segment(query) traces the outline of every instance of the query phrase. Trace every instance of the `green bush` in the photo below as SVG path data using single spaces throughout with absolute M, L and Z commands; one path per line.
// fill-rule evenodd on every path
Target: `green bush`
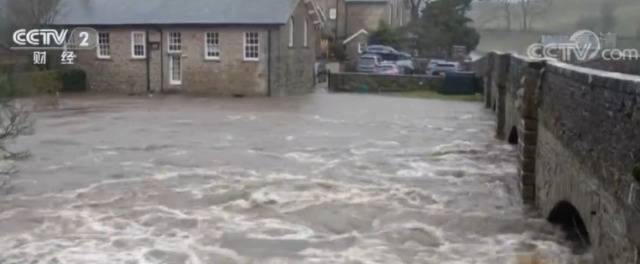
M 16 91 L 11 83 L 8 75 L 0 73 L 0 102 L 6 101 L 10 98 L 14 97 L 16 95 Z
M 87 77 L 85 72 L 81 70 L 77 69 L 73 69 L 71 70 L 66 70 L 61 72 L 62 88 L 61 92 L 83 92 L 87 90 Z
M 9 75 L 5 75 L 5 79 L 7 79 L 5 86 L 7 88 L 0 87 L 4 91 L 0 91 L 0 96 L 10 93 L 13 96 L 28 96 L 40 94 L 54 94 L 60 92 L 81 92 L 86 91 L 86 73 L 81 70 L 66 70 L 62 71 L 35 71 Z
M 62 90 L 62 84 L 59 72 L 55 71 L 33 71 L 35 72 L 22 73 L 13 75 L 12 82 L 11 80 L 12 89 L 14 89 L 17 96 L 26 96 L 38 94 L 54 94 Z

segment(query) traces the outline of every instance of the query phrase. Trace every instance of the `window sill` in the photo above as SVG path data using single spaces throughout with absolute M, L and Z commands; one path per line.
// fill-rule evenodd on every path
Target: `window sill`
M 219 62 L 221 61 L 220 57 L 206 57 L 205 56 L 204 61 L 211 62 Z
M 253 59 L 251 58 L 244 58 L 244 60 L 242 61 L 247 62 L 258 62 L 261 60 L 258 58 Z
M 132 57 L 129 59 L 134 60 L 146 60 L 146 57 Z

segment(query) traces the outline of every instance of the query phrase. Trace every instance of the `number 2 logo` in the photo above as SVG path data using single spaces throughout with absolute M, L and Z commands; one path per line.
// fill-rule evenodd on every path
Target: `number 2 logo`
M 82 31 L 84 32 L 80 32 L 79 36 L 81 40 L 81 43 L 78 45 L 81 47 L 89 47 L 90 44 L 89 43 L 90 34 L 88 32 Z

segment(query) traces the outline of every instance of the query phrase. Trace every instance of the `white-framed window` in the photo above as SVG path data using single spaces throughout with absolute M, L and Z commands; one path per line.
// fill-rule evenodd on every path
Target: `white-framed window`
M 105 32 L 101 32 L 97 34 L 99 35 L 98 36 L 97 57 L 100 59 L 108 59 L 111 57 L 110 50 L 110 34 Z
M 146 33 L 144 32 L 132 32 L 131 46 L 132 58 L 146 58 Z
M 177 53 L 181 52 L 182 48 L 182 42 L 181 33 L 179 32 L 170 32 L 168 35 L 168 51 L 170 52 Z
M 306 17 L 304 22 L 303 37 L 303 45 L 304 47 L 308 47 L 308 20 Z
M 218 60 L 220 57 L 219 32 L 208 32 L 206 33 L 205 34 L 205 59 L 210 60 Z
M 329 11 L 329 19 L 334 20 L 336 20 L 337 16 L 337 9 L 335 8 L 330 8 Z
M 245 32 L 244 41 L 244 60 L 249 61 L 258 61 L 259 59 L 259 46 L 260 48 L 259 39 L 259 33 L 257 32 Z
M 289 41 L 288 46 L 290 47 L 294 47 L 295 28 L 294 20 L 293 17 L 290 18 L 289 29 Z

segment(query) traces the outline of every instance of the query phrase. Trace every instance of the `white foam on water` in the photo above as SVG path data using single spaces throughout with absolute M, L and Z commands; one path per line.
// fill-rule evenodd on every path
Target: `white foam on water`
M 284 155 L 284 157 L 300 162 L 307 163 L 326 163 L 327 161 L 323 158 L 321 156 L 308 153 L 298 152 L 292 152 Z
M 456 141 L 427 149 L 395 149 L 402 145 L 392 140 L 368 140 L 359 144 L 329 148 L 305 148 L 301 151 L 278 154 L 279 162 L 299 162 L 300 170 L 274 171 L 231 166 L 200 168 L 157 167 L 150 163 L 145 177 L 106 180 L 79 189 L 28 197 L 16 196 L 5 199 L 9 205 L 0 214 L 1 220 L 29 222 L 24 231 L 0 236 L 0 258 L 9 264 L 19 264 L 37 261 L 68 263 L 178 263 L 200 264 L 211 263 L 398 263 L 516 263 L 522 255 L 535 254 L 552 264 L 572 258 L 569 249 L 552 239 L 540 238 L 528 233 L 511 233 L 507 230 L 489 231 L 481 230 L 474 236 L 474 221 L 498 221 L 489 228 L 512 223 L 501 216 L 490 218 L 488 214 L 508 210 L 519 212 L 519 207 L 497 210 L 492 204 L 504 205 L 511 194 L 507 192 L 509 182 L 503 175 L 512 175 L 516 170 L 509 159 L 495 161 L 478 159 L 485 155 L 507 155 L 499 153 L 513 150 L 502 146 L 487 146 L 466 141 Z M 225 246 L 224 242 L 229 236 L 238 245 Z M 120 162 L 124 166 L 141 166 L 140 162 Z M 523 243 L 533 244 L 532 249 L 522 247 Z M 274 254 L 269 248 L 281 245 Z M 285 245 L 297 245 L 291 250 Z

